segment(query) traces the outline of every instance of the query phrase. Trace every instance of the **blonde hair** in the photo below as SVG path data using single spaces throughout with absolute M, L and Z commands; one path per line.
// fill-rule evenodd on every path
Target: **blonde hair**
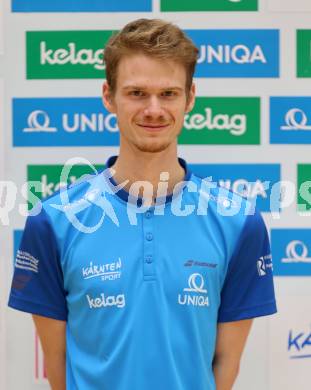
M 112 94 L 116 91 L 117 73 L 119 63 L 123 56 L 139 53 L 158 59 L 172 60 L 184 66 L 186 71 L 186 92 L 189 93 L 191 86 L 196 63 L 199 51 L 190 38 L 188 38 L 180 28 L 173 24 L 159 19 L 139 19 L 125 25 L 123 29 L 112 36 L 109 40 L 104 50 L 104 59 L 106 67 L 106 78 Z

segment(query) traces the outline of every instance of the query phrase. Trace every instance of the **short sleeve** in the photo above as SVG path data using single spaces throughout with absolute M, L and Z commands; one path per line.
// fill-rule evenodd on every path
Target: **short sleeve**
M 247 216 L 245 223 L 228 266 L 226 277 L 221 292 L 221 302 L 218 313 L 218 322 L 228 322 L 268 315 L 276 312 L 276 307 L 273 282 L 273 273 L 272 260 L 268 235 L 264 222 L 260 214 L 256 211 L 254 215 Z
M 8 306 L 15 309 L 59 320 L 67 320 L 67 316 L 66 293 L 64 289 L 63 276 L 60 261 L 59 252 L 55 235 L 49 217 L 43 207 L 37 216 L 28 216 L 22 238 L 21 244 L 16 256 L 14 272 Z

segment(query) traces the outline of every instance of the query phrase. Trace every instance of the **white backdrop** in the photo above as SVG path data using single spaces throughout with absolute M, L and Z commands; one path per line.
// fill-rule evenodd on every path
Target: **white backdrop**
M 296 145 L 292 144 L 269 144 L 269 96 L 310 96 L 311 83 L 309 78 L 296 78 L 296 29 L 310 29 L 311 11 L 310 0 L 259 0 L 259 12 L 182 12 L 160 13 L 159 0 L 153 0 L 153 12 L 131 13 L 12 13 L 10 1 L 4 0 L 4 37 L 3 76 L 6 80 L 3 105 L 1 99 L 1 83 L 0 88 L 0 118 L 2 106 L 5 114 L 0 139 L 0 176 L 14 181 L 19 189 L 27 179 L 27 164 L 62 164 L 71 157 L 78 156 L 84 157 L 97 164 L 103 164 L 109 156 L 118 152 L 118 147 L 13 147 L 12 132 L 12 99 L 24 97 L 96 97 L 100 95 L 102 79 L 26 80 L 26 58 L 25 31 L 72 30 L 113 30 L 121 28 L 124 24 L 138 17 L 158 17 L 175 22 L 184 29 L 280 29 L 280 78 L 196 78 L 197 96 L 227 96 L 261 97 L 261 145 L 179 145 L 179 155 L 192 164 L 255 163 L 281 164 L 281 178 L 296 183 L 297 163 L 311 164 L 310 143 Z M 260 318 L 255 321 L 242 361 L 241 372 L 233 390 L 292 390 L 295 384 L 300 383 L 297 389 L 306 390 L 311 387 L 308 382 L 310 359 L 290 359 L 287 350 L 287 339 L 291 325 L 306 332 L 311 322 L 311 313 L 308 298 L 311 294 L 310 277 L 275 277 L 277 297 L 280 303 L 280 313 L 272 318 Z M 1 368 L 5 368 L 5 375 L 0 375 L 1 390 L 38 390 L 48 388 L 42 374 L 42 357 L 38 356 L 39 373 L 36 379 L 36 347 L 33 327 L 29 316 L 9 309 L 2 308 L 0 326 L 0 343 L 5 328 L 4 352 L 6 369 L 2 361 Z M 5 281 L 1 296 L 6 301 L 11 278 L 14 251 L 13 230 L 23 229 L 24 219 L 18 212 L 17 204 L 25 202 L 19 192 L 15 209 L 10 213 L 10 227 L 1 227 L 1 264 L 3 268 L 1 274 Z M 300 216 L 296 210 L 295 201 L 281 213 L 281 219 L 273 219 L 268 212 L 263 215 L 269 229 L 292 228 L 311 228 L 310 217 Z M 304 312 L 304 317 L 295 318 L 297 312 Z M 306 113 L 311 124 L 311 109 Z M 285 371 L 288 382 L 281 379 Z M 308 297 L 297 301 L 297 296 Z M 297 375 L 306 379 L 299 382 Z M 1 36 L 0 32 L 0 54 L 1 50 Z

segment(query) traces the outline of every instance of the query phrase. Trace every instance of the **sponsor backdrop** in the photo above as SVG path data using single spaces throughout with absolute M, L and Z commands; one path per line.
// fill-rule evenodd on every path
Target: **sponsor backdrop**
M 5 332 L 6 326 L 5 319 L 6 296 L 4 287 L 6 283 L 6 271 L 5 254 L 3 249 L 5 241 L 5 235 L 4 230 L 1 225 L 0 232 L 0 299 L 0 366 L 0 389 L 4 389 L 5 384 L 6 360 L 6 352 L 4 346 L 6 341 Z M 2 80 L 3 62 L 2 64 L 3 57 L 0 51 L 0 181 L 4 181 L 4 138 L 3 105 L 4 101 L 3 90 L 3 78 Z M 2 199 L 2 190 L 0 187 L 0 199 Z M 1 13 L 0 15 L 0 26 L 1 24 Z M 0 36 L 2 31 L 0 29 Z M 0 9 L 1 11 L 1 4 Z
M 48 389 L 42 352 L 30 316 L 5 308 L 15 256 L 28 209 L 66 184 L 71 184 L 93 169 L 79 162 L 70 173 L 68 183 L 61 183 L 60 174 L 63 164 L 71 157 L 87 158 L 100 172 L 109 156 L 118 153 L 119 133 L 116 117 L 103 108 L 100 95 L 106 68 L 102 60 L 104 47 L 111 34 L 128 22 L 139 17 L 159 17 L 175 22 L 188 33 L 200 50 L 195 79 L 198 97 L 193 111 L 185 116 L 184 126 L 179 137 L 179 155 L 187 160 L 194 172 L 248 198 L 261 210 L 270 233 L 279 313 L 271 318 L 260 318 L 255 321 L 242 361 L 241 371 L 233 390 L 273 390 L 310 389 L 309 372 L 311 356 L 310 314 L 311 272 L 311 27 L 311 0 L 92 0 L 6 0 L 0 3 L 0 77 L 6 80 L 4 92 L 0 82 L 0 243 L 1 247 L 0 338 L 0 390 L 31 389 Z M 25 181 L 40 181 L 37 187 Z

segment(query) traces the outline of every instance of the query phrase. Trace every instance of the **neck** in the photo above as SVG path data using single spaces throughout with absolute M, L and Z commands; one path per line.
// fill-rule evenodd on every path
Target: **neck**
M 123 188 L 129 192 L 132 184 L 138 181 L 145 181 L 149 183 L 145 188 L 145 196 L 160 197 L 171 194 L 173 191 L 176 184 L 184 180 L 185 172 L 181 165 L 179 164 L 177 156 L 177 147 L 175 151 L 166 150 L 156 153 L 141 152 L 137 153 L 131 153 L 127 155 L 120 150 L 120 153 L 116 162 L 112 167 L 115 172 L 113 176 L 114 180 L 118 183 L 121 183 L 128 179 L 128 184 Z M 159 182 L 167 181 L 167 189 L 162 186 L 159 186 Z M 142 189 L 140 189 L 138 196 L 144 195 Z M 166 177 L 160 174 L 167 172 Z M 150 187 L 150 191 L 146 189 Z

